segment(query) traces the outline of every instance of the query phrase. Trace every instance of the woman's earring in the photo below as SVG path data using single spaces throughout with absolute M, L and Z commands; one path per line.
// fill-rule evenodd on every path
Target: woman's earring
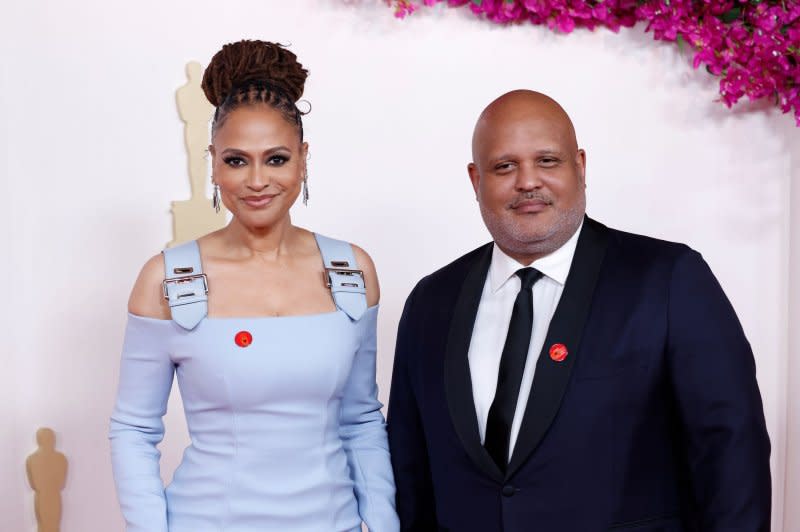
M 218 184 L 214 183 L 212 199 L 212 205 L 216 213 L 220 213 L 221 204 L 220 193 L 220 189 Z
M 307 206 L 309 197 L 309 193 L 307 181 L 308 181 L 308 175 L 306 170 L 304 173 L 304 175 L 302 187 L 302 200 L 304 205 Z

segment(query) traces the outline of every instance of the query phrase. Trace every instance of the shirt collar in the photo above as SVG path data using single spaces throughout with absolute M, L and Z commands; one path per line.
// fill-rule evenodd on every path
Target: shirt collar
M 552 253 L 540 258 L 528 265 L 520 263 L 503 252 L 495 242 L 489 270 L 489 276 L 492 292 L 496 292 L 521 268 L 528 266 L 535 268 L 551 279 L 563 286 L 567 278 L 577 245 L 578 240 L 583 224 L 583 220 L 578 228 L 566 243 Z

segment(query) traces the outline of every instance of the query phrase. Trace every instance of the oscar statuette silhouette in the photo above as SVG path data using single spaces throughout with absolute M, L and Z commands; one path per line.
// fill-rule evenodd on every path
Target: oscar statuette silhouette
M 214 108 L 206 98 L 201 88 L 202 68 L 198 62 L 189 62 L 186 68 L 188 82 L 176 91 L 176 101 L 180 117 L 184 124 L 185 143 L 188 157 L 188 166 L 191 189 L 191 196 L 189 200 L 172 202 L 173 225 L 173 239 L 167 246 L 173 246 L 199 237 L 207 233 L 223 227 L 226 222 L 226 210 L 222 205 L 219 214 L 213 209 L 211 200 L 206 193 L 206 185 L 210 180 L 208 176 L 206 152 L 209 142 L 209 125 Z

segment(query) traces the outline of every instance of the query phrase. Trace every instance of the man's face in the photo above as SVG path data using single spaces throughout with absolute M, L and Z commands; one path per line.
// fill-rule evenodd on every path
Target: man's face
M 579 226 L 585 211 L 585 153 L 577 148 L 572 127 L 563 111 L 557 112 L 547 106 L 523 99 L 488 108 L 476 127 L 473 149 L 474 162 L 468 168 L 484 220 L 491 234 L 501 248 L 515 258 L 527 258 L 532 260 L 550 253 L 564 244 Z

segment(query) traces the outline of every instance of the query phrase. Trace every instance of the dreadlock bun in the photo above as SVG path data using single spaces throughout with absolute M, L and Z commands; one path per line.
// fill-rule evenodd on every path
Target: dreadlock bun
M 295 54 L 279 44 L 257 40 L 244 40 L 233 43 L 226 44 L 213 57 L 203 75 L 202 88 L 209 101 L 216 107 L 220 107 L 233 90 L 249 83 L 264 84 L 274 87 L 284 92 L 293 103 L 301 98 L 308 73 L 297 60 Z

